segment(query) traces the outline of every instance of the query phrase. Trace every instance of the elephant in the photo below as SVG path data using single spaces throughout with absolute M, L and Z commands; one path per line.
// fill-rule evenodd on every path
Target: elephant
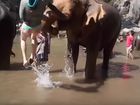
M 1 48 L 0 55 L 0 70 L 5 70 L 10 68 L 10 55 L 15 53 L 12 52 L 13 39 L 14 40 L 16 29 L 16 22 L 15 20 L 11 15 L 9 11 L 7 6 L 4 3 L 0 2 L 0 35 L 1 33 L 0 38 L 0 50 Z
M 117 38 L 119 34 L 121 27 L 121 17 L 117 9 L 116 9 L 110 5 L 102 1 L 98 0 L 53 0 L 52 4 L 50 3 L 44 14 L 45 15 L 44 19 L 46 22 L 44 27 L 44 31 L 45 30 L 49 32 L 52 28 L 52 24 L 57 20 L 57 24 L 58 30 L 66 30 L 67 35 L 68 55 L 67 54 L 68 60 L 70 57 L 71 62 L 73 62 L 74 67 L 74 72 L 76 72 L 76 66 L 78 58 L 79 50 L 79 45 L 86 47 L 86 51 L 87 53 L 86 57 L 85 72 L 85 80 L 105 80 L 108 78 L 109 60 L 111 54 Z M 103 50 L 103 60 L 102 67 L 99 73 L 97 73 L 96 66 L 96 62 L 99 50 L 100 51 Z

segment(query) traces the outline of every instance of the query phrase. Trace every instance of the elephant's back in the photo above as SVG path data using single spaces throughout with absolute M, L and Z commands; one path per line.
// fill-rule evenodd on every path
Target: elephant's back
M 104 2 L 102 3 L 104 11 L 108 14 L 113 15 L 115 17 L 120 18 L 120 16 L 119 12 L 116 8 L 111 5 L 107 3 Z
M 104 27 L 106 27 L 106 24 L 108 27 L 108 25 L 112 26 L 109 28 L 116 29 L 115 27 L 117 27 L 117 28 L 121 26 L 120 23 L 121 25 L 121 17 L 118 10 L 114 7 L 104 2 L 102 2 L 102 7 L 106 14 L 104 20 L 105 18 L 104 22 L 105 20 L 104 24 L 105 22 L 104 26 L 105 25 Z

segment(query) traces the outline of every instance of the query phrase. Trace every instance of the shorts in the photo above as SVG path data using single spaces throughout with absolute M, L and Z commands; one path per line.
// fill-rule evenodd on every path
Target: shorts
M 31 30 L 29 31 L 38 31 L 42 29 L 43 25 L 42 23 L 34 27 L 28 26 L 24 21 L 21 27 L 21 30 L 27 31 Z
M 131 52 L 132 52 L 132 45 L 128 46 L 130 47 L 126 47 L 127 53 L 127 54 Z
M 24 23 L 23 23 L 21 27 L 22 30 L 26 30 L 27 31 L 33 29 L 33 28 L 29 26 Z

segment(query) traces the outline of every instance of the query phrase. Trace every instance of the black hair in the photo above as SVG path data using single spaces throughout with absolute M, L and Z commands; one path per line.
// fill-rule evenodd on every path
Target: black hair
M 131 29 L 131 33 L 133 36 L 135 32 L 132 30 Z

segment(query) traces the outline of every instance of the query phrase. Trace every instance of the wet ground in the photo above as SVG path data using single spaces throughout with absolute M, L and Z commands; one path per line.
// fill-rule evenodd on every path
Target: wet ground
M 64 56 L 66 47 L 66 41 L 64 38 L 60 39 L 54 38 L 52 40 L 51 49 L 51 53 L 49 59 L 49 63 L 53 65 L 50 72 L 53 81 L 60 81 L 64 84 L 61 87 L 52 89 L 48 89 L 39 87 L 37 87 L 34 81 L 36 77 L 34 71 L 30 70 L 25 70 L 22 66 L 22 58 L 20 48 L 19 37 L 16 37 L 14 43 L 13 50 L 16 54 L 15 58 L 11 57 L 11 70 L 4 70 L 0 71 L 0 105 L 140 105 L 140 51 L 134 51 L 135 56 L 135 60 L 127 60 L 125 56 L 125 42 L 120 43 L 116 43 L 114 50 L 115 57 L 110 60 L 109 78 L 102 87 L 96 88 L 95 82 L 90 84 L 83 82 L 84 77 L 84 73 L 85 55 L 84 51 L 80 52 L 77 68 L 78 68 L 78 73 L 72 79 L 68 79 L 62 72 L 63 68 L 65 64 L 64 60 Z M 97 70 L 100 69 L 102 59 L 99 57 L 97 65 Z M 28 49 L 30 50 L 30 46 Z

